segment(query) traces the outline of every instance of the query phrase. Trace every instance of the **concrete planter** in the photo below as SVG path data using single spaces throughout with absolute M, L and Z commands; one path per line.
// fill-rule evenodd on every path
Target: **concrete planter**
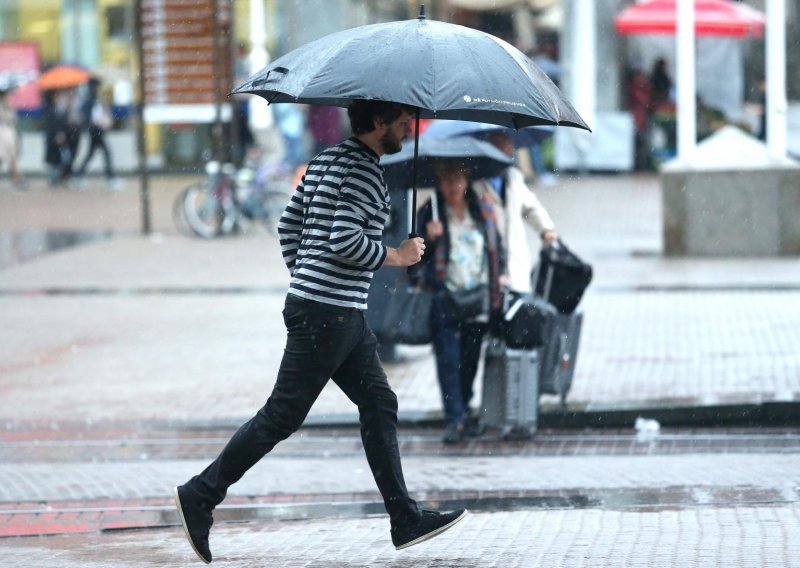
M 722 133 L 716 140 L 712 138 L 699 147 L 692 163 L 669 162 L 662 171 L 663 229 L 665 252 L 669 256 L 763 256 L 800 255 L 800 167 L 789 161 L 775 163 L 767 158 L 763 144 L 743 133 Z M 725 163 L 720 163 L 719 156 L 723 156 Z

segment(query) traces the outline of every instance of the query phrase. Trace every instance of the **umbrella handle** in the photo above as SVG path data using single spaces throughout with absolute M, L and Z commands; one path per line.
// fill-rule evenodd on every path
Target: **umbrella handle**
M 419 263 L 417 263 L 406 267 L 406 274 L 410 277 L 414 277 L 418 273 L 419 269 Z M 415 232 L 411 232 L 408 236 L 409 239 L 413 239 L 421 236 Z

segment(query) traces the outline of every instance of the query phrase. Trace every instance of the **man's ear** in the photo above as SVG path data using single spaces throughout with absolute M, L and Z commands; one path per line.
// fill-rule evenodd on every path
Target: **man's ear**
M 381 117 L 377 116 L 376 115 L 373 119 L 373 125 L 376 131 L 382 132 L 382 128 L 386 127 L 386 123 Z

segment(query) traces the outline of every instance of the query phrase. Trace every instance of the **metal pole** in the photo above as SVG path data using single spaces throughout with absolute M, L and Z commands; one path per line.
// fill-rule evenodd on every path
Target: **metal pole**
M 230 144 L 232 160 L 237 167 L 242 166 L 243 150 L 240 133 L 243 127 L 240 122 L 239 106 L 240 102 L 234 98 L 228 97 L 228 103 L 231 110 L 230 123 Z M 233 83 L 238 82 L 239 50 L 235 37 L 235 22 L 232 13 L 228 23 L 227 34 L 227 47 L 229 76 Z M 231 89 L 231 84 L 227 86 Z
M 682 161 L 689 160 L 694 152 L 696 144 L 696 90 L 695 67 L 695 15 L 694 0 L 678 0 L 677 7 L 677 147 L 678 159 Z
M 220 0 L 212 0 L 211 5 L 212 10 L 213 62 L 214 108 L 215 115 L 212 136 L 214 152 L 214 158 L 221 163 L 223 159 L 222 118 L 221 116 L 222 98 L 222 81 L 221 40 L 221 28 L 219 20 L 219 16 Z
M 251 48 L 248 60 L 250 76 L 267 66 L 269 59 L 267 49 L 267 43 L 268 37 L 266 31 L 267 21 L 264 8 L 263 0 L 250 0 L 250 7 L 249 18 L 250 22 L 249 33 Z M 265 101 L 259 97 L 251 96 L 248 101 L 249 124 L 255 136 L 259 130 L 264 130 L 272 126 L 272 118 L 271 111 Z
M 134 4 L 135 32 L 135 39 L 138 63 L 138 100 L 136 104 L 136 119 L 139 174 L 140 184 L 142 235 L 149 235 L 151 231 L 151 224 L 149 190 L 149 175 L 146 160 L 146 136 L 144 118 L 144 109 L 146 100 L 145 77 L 142 28 L 142 0 L 135 0 Z
M 597 48 L 596 35 L 596 3 L 579 0 L 573 0 L 571 5 L 573 17 L 571 28 L 571 45 L 573 57 L 571 82 L 572 88 L 572 98 L 575 107 L 589 126 L 593 128 L 596 121 L 597 60 L 596 55 Z M 570 129 L 569 135 L 575 145 L 579 155 L 581 173 L 585 173 L 589 169 L 588 156 L 591 148 L 590 143 L 589 133 L 578 129 Z
M 766 114 L 766 139 L 769 155 L 776 160 L 781 160 L 785 158 L 787 153 L 787 122 L 786 69 L 786 24 L 785 15 L 786 11 L 785 0 L 767 0 L 766 50 Z

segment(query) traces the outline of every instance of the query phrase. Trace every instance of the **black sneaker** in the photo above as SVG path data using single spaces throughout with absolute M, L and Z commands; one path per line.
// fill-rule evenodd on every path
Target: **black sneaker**
M 465 421 L 464 428 L 464 437 L 471 438 L 480 437 L 485 433 L 485 428 L 480 422 L 478 418 L 474 417 L 470 417 Z
M 209 546 L 209 533 L 213 520 L 211 512 L 193 498 L 190 491 L 183 486 L 173 488 L 174 498 L 185 535 L 195 553 L 207 564 L 211 563 L 212 557 Z
M 420 512 L 420 517 L 415 522 L 392 527 L 391 531 L 392 541 L 396 549 L 400 550 L 423 542 L 440 534 L 464 518 L 468 514 L 464 508 L 456 511 L 445 513 L 424 510 Z

